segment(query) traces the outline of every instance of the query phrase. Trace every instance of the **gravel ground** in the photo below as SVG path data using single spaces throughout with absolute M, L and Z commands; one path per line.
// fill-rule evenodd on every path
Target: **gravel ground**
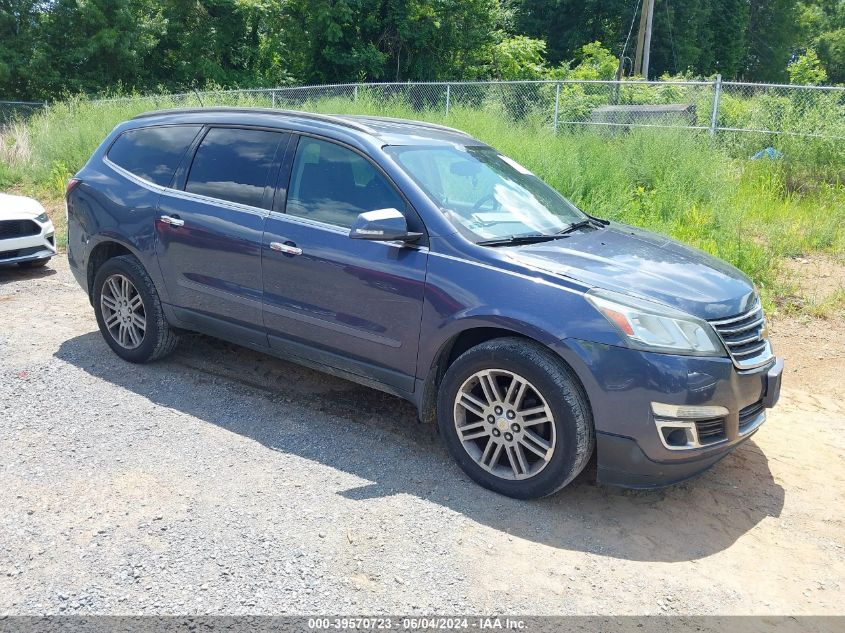
M 845 411 L 837 394 L 817 395 L 787 382 L 782 403 L 755 439 L 695 481 L 658 493 L 627 492 L 597 486 L 589 472 L 553 498 L 527 503 L 498 496 L 473 485 L 451 461 L 432 430 L 417 423 L 411 406 L 393 397 L 204 337 L 190 337 L 172 359 L 140 367 L 119 361 L 102 341 L 86 298 L 60 256 L 43 272 L 0 269 L 0 614 L 90 613 L 115 614 L 519 613 L 524 614 L 845 614 L 845 532 L 842 513 L 845 472 Z M 828 361 L 842 363 L 843 348 Z

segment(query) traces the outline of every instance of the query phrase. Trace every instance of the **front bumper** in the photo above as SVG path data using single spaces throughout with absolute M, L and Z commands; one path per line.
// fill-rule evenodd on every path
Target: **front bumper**
M 54 226 L 51 221 L 40 223 L 33 220 L 40 228 L 40 232 L 36 234 L 0 239 L 0 265 L 14 264 L 51 258 L 56 255 Z
M 765 411 L 776 404 L 780 394 L 783 360 L 774 358 L 766 366 L 746 371 L 737 370 L 729 358 L 706 358 L 657 354 L 598 344 L 569 340 L 568 350 L 561 352 L 582 379 L 593 410 L 598 456 L 598 478 L 601 483 L 638 488 L 656 488 L 670 485 L 695 476 L 715 464 L 755 434 L 765 420 Z M 717 421 L 702 421 L 701 431 L 712 433 L 702 445 L 675 447 L 669 445 L 658 429 L 662 422 L 654 414 L 654 403 L 692 407 L 719 407 L 727 413 Z

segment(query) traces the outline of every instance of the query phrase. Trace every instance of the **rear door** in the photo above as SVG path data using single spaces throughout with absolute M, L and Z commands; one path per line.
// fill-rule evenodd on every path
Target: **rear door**
M 273 195 L 273 183 L 289 134 L 277 130 L 210 126 L 198 141 L 192 160 L 181 167 L 174 188 L 165 190 L 160 199 L 156 227 L 157 241 L 156 250 L 163 277 L 177 317 L 188 325 L 247 342 L 266 345 L 261 311 L 262 279 L 260 258 L 263 229 Z
M 344 370 L 406 392 L 413 391 L 428 251 L 426 246 L 354 240 L 347 235 L 358 213 L 391 207 L 406 212 L 412 230 L 423 230 L 421 223 L 392 182 L 369 158 L 348 147 L 323 139 L 301 136 L 294 153 L 294 140 L 283 167 L 276 207 L 267 220 L 262 249 L 264 276 L 264 318 L 271 348 Z

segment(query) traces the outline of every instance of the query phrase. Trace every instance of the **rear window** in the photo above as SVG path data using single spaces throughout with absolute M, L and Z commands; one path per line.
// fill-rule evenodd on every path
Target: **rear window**
M 186 191 L 228 201 L 256 207 L 261 206 L 278 145 L 284 134 L 279 132 L 233 128 L 212 128 L 203 139 L 195 155 L 186 187 Z
M 137 176 L 161 186 L 168 186 L 177 167 L 187 148 L 200 130 L 202 126 L 165 126 L 135 129 L 124 132 L 114 143 L 108 152 L 109 160 Z

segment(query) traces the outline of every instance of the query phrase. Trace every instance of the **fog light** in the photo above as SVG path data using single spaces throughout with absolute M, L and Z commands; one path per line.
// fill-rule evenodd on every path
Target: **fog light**
M 690 421 L 670 420 L 659 418 L 655 418 L 655 422 L 661 441 L 665 448 L 672 450 L 686 450 L 700 447 L 697 431 L 695 423 Z
M 669 428 L 664 428 L 663 431 L 667 444 L 676 447 L 681 447 L 689 444 L 688 430 L 686 429 L 677 428 L 673 430 Z
M 654 414 L 654 420 L 662 443 L 668 450 L 685 450 L 696 449 L 714 445 L 727 440 L 724 433 L 726 417 L 729 413 L 728 409 L 720 406 L 672 405 L 653 402 L 651 406 Z

